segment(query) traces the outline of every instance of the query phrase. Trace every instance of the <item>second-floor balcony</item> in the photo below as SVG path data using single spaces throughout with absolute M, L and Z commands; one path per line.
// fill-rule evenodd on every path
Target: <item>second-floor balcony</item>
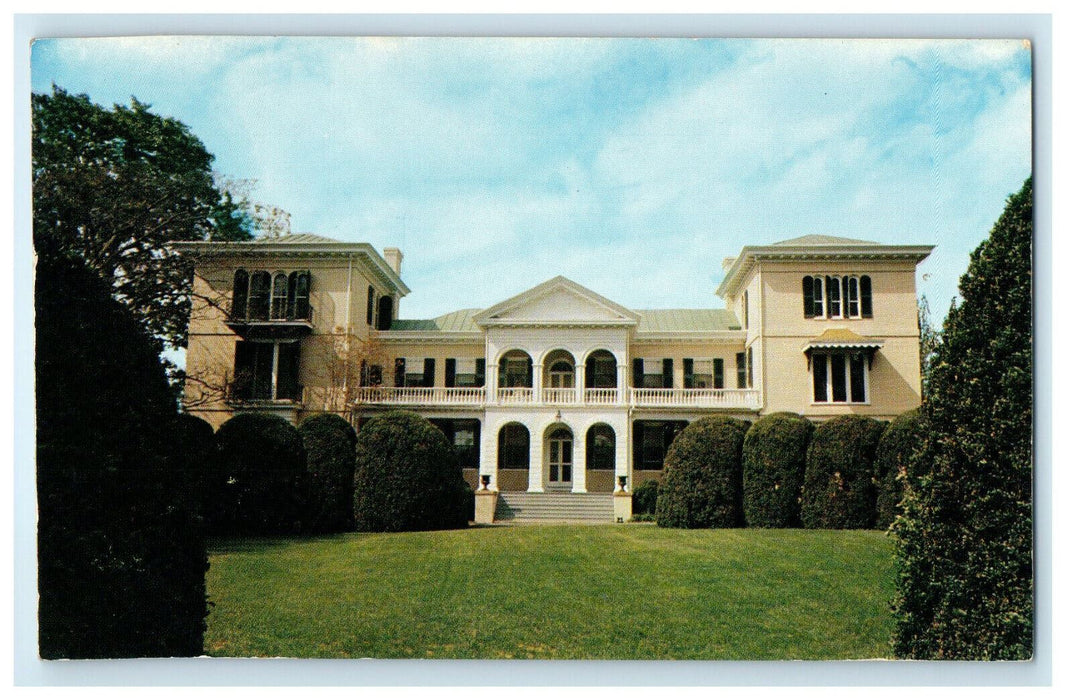
M 355 403 L 369 405 L 429 407 L 542 406 L 592 406 L 654 408 L 710 408 L 755 410 L 760 408 L 760 395 L 757 389 L 687 389 L 625 388 L 593 389 L 553 388 L 536 389 L 527 387 L 499 388 L 492 393 L 485 387 L 452 388 L 436 387 L 362 387 L 358 391 Z

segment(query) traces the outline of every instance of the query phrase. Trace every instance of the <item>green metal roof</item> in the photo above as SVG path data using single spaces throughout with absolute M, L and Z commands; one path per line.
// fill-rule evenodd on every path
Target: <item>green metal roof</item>
M 637 333 L 682 332 L 699 332 L 740 330 L 740 324 L 734 312 L 723 309 L 659 309 L 655 310 L 634 310 L 640 317 Z M 482 309 L 462 309 L 431 319 L 400 319 L 393 321 L 390 331 L 455 332 L 479 332 L 480 328 L 472 320 Z
M 326 237 L 309 233 L 301 233 L 297 234 L 292 234 L 276 237 L 262 237 L 253 239 L 250 243 L 259 244 L 298 244 L 296 245 L 306 244 L 341 243 L 341 241 Z
M 740 330 L 740 323 L 735 314 L 727 309 L 657 309 L 655 310 L 635 310 L 641 317 L 637 329 L 637 333 L 682 332 L 696 332 Z
M 814 246 L 837 245 L 879 245 L 875 242 L 849 238 L 824 235 L 818 235 L 812 234 L 774 243 L 773 245 L 780 246 Z

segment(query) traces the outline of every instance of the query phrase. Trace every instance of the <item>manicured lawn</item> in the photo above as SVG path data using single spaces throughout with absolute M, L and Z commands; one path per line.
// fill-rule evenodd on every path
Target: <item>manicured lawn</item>
M 891 626 L 888 603 L 893 593 L 891 543 L 881 531 L 735 530 L 683 531 L 644 525 L 572 526 L 475 527 L 466 531 L 399 534 L 349 534 L 326 538 L 217 541 L 211 549 L 208 588 L 213 605 L 205 641 L 206 653 L 217 656 L 428 658 L 741 659 L 835 659 L 887 657 Z

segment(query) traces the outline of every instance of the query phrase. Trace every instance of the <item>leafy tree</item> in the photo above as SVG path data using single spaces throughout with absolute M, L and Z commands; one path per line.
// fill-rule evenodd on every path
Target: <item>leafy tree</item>
M 922 395 L 927 398 L 931 376 L 931 371 L 939 345 L 942 341 L 941 335 L 937 329 L 932 325 L 930 307 L 926 296 L 922 295 L 918 302 L 918 324 L 920 335 L 920 341 L 919 360 L 921 373 Z
M 443 433 L 425 418 L 410 412 L 394 411 L 372 419 L 358 433 L 354 482 L 354 516 L 358 531 L 391 532 L 461 528 L 467 525 L 467 488 L 454 451 Z
M 936 354 L 928 400 L 921 408 L 923 443 L 911 462 L 911 471 L 921 475 L 906 494 L 904 515 L 892 527 L 897 538 L 898 586 L 894 604 L 896 624 L 893 646 L 898 657 L 938 659 L 1028 659 L 1033 654 L 1032 467 L 1032 178 L 1011 198 L 988 238 L 973 253 L 959 287 L 962 302 L 951 310 L 943 326 L 943 341 Z
M 205 573 L 208 567 L 204 537 L 175 465 L 180 462 L 176 409 L 154 346 L 126 308 L 109 297 L 108 285 L 80 261 L 44 254 L 36 265 L 36 380 L 38 535 L 39 647 L 42 658 L 103 658 L 189 656 L 201 654 L 207 612 Z
M 211 167 L 213 157 L 182 122 L 150 112 L 150 106 L 133 98 L 129 107 L 118 105 L 109 110 L 92 102 L 87 95 L 72 95 L 54 85 L 52 93 L 32 95 L 33 238 L 38 254 L 69 255 L 81 259 L 111 284 L 113 296 L 125 303 L 160 348 L 185 346 L 191 299 L 191 274 L 188 264 L 166 246 L 167 241 L 218 238 L 243 240 L 251 238 L 251 226 L 231 197 L 215 188 Z
M 719 416 L 700 419 L 690 424 L 675 437 L 666 456 L 664 478 L 659 488 L 656 506 L 656 522 L 661 527 L 696 528 L 736 527 L 742 524 L 742 471 L 741 458 L 743 441 L 751 423 L 745 421 Z
M 801 520 L 804 527 L 812 529 L 864 529 L 873 527 L 876 517 L 875 511 L 874 460 L 877 446 L 885 427 L 883 423 L 869 417 L 856 415 L 844 415 L 830 419 L 817 427 L 808 448 L 801 507 Z
M 774 413 L 755 422 L 746 435 L 742 451 L 743 473 L 743 506 L 746 523 L 751 527 L 792 527 L 800 523 L 801 494 L 808 448 L 814 429 L 812 422 L 797 414 L 787 413 Z
M 353 495 L 356 433 L 349 422 L 337 414 L 324 413 L 309 417 L 298 427 L 306 454 L 307 489 L 305 530 L 315 532 L 336 532 L 348 530 L 353 524 Z
M 920 426 L 919 409 L 914 409 L 897 416 L 885 430 L 877 447 L 875 461 L 875 475 L 877 491 L 876 511 L 877 515 L 876 528 L 887 529 L 901 511 L 901 501 L 904 496 L 906 484 L 918 475 L 910 473 L 912 452 L 919 447 L 922 437 Z

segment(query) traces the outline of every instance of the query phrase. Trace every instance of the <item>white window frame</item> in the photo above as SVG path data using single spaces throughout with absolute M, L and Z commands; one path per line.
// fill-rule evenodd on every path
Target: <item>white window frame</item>
M 863 318 L 860 288 L 861 274 L 840 275 L 830 274 L 818 274 L 810 273 L 809 275 L 813 280 L 813 297 L 815 305 L 815 297 L 816 280 L 818 280 L 821 292 L 819 305 L 822 313 L 813 316 L 812 320 L 858 320 Z M 827 283 L 828 277 L 839 286 L 839 314 L 828 314 L 830 289 Z M 846 287 L 850 293 L 849 295 L 843 294 L 843 280 L 849 280 Z M 850 298 L 856 306 L 856 313 L 850 313 Z

